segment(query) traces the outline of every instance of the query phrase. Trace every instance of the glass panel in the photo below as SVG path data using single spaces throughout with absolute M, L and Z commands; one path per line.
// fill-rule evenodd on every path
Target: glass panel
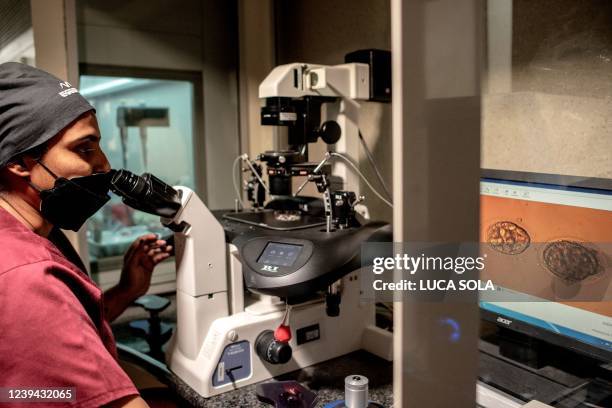
M 137 174 L 149 172 L 171 185 L 182 185 L 195 189 L 195 179 L 193 151 L 193 84 L 187 81 L 95 76 L 83 75 L 80 83 L 81 93 L 95 107 L 102 137 L 101 145 L 113 168 L 125 168 Z M 172 234 L 160 225 L 159 217 L 133 210 L 122 203 L 119 197 L 112 195 L 112 199 L 88 223 L 88 239 L 92 271 L 117 268 L 120 262 L 113 262 L 113 257 L 122 256 L 130 244 L 139 236 L 152 231 L 166 237 Z
M 532 337 L 601 357 L 612 353 L 612 269 L 609 261 L 612 256 L 612 124 L 610 108 L 612 104 L 612 2 L 596 0 L 486 0 L 486 22 L 487 26 L 486 69 L 483 81 L 481 167 L 486 169 L 481 185 L 481 239 L 498 253 L 494 262 L 490 257 L 482 277 L 493 280 L 499 287 L 495 295 L 500 301 L 482 301 L 487 318 L 516 332 L 503 342 L 503 353 L 527 364 L 547 365 L 550 354 L 539 352 Z M 568 390 L 546 391 L 533 386 L 526 375 L 525 382 L 516 381 L 508 390 L 515 395 L 529 395 L 529 399 L 556 401 Z M 576 393 L 587 396 L 592 406 L 609 406 L 602 400 L 610 396 L 589 392 Z M 490 370 L 480 374 L 492 385 L 503 385 L 503 378 Z

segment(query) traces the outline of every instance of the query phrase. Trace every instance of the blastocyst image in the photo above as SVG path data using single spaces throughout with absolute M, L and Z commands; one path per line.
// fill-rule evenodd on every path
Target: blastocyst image
M 517 255 L 523 252 L 529 247 L 531 240 L 527 231 L 517 224 L 510 221 L 499 221 L 489 226 L 487 232 L 487 242 L 491 247 L 497 251 L 507 255 Z
M 597 255 L 597 251 L 589 248 L 578 242 L 567 240 L 561 240 L 547 244 L 543 252 L 543 257 L 546 268 L 555 275 L 562 279 L 569 284 L 573 284 L 581 282 L 590 276 L 596 275 L 600 270 L 600 264 Z

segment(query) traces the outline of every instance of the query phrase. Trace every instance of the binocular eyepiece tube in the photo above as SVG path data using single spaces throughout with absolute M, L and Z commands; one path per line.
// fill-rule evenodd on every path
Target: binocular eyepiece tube
M 132 208 L 163 217 L 168 218 L 174 217 L 181 207 L 181 200 L 180 193 L 172 187 L 149 173 L 145 173 L 140 176 L 124 169 L 115 171 L 111 180 L 111 184 L 110 188 L 112 192 L 122 197 L 124 203 Z

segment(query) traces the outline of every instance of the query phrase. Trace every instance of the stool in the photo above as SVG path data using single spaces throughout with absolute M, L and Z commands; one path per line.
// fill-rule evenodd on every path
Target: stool
M 171 301 L 166 298 L 154 295 L 146 295 L 137 299 L 134 304 L 143 308 L 150 314 L 148 320 L 137 320 L 129 323 L 130 328 L 134 331 L 136 335 L 145 339 L 149 346 L 149 355 L 159 361 L 164 362 L 165 358 L 162 347 L 171 337 L 173 329 L 171 325 L 161 321 L 159 314 L 171 304 Z

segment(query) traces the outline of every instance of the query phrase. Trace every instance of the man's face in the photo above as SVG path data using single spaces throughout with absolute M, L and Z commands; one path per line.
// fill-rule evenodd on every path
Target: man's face
M 49 142 L 49 147 L 40 160 L 45 166 L 59 177 L 70 179 L 76 177 L 86 176 L 96 173 L 108 172 L 111 168 L 107 158 L 100 146 L 100 133 L 96 117 L 93 111 L 85 114 L 62 131 Z M 48 189 L 54 187 L 55 179 L 44 168 L 36 163 L 32 163 L 30 174 L 30 182 L 41 189 Z

